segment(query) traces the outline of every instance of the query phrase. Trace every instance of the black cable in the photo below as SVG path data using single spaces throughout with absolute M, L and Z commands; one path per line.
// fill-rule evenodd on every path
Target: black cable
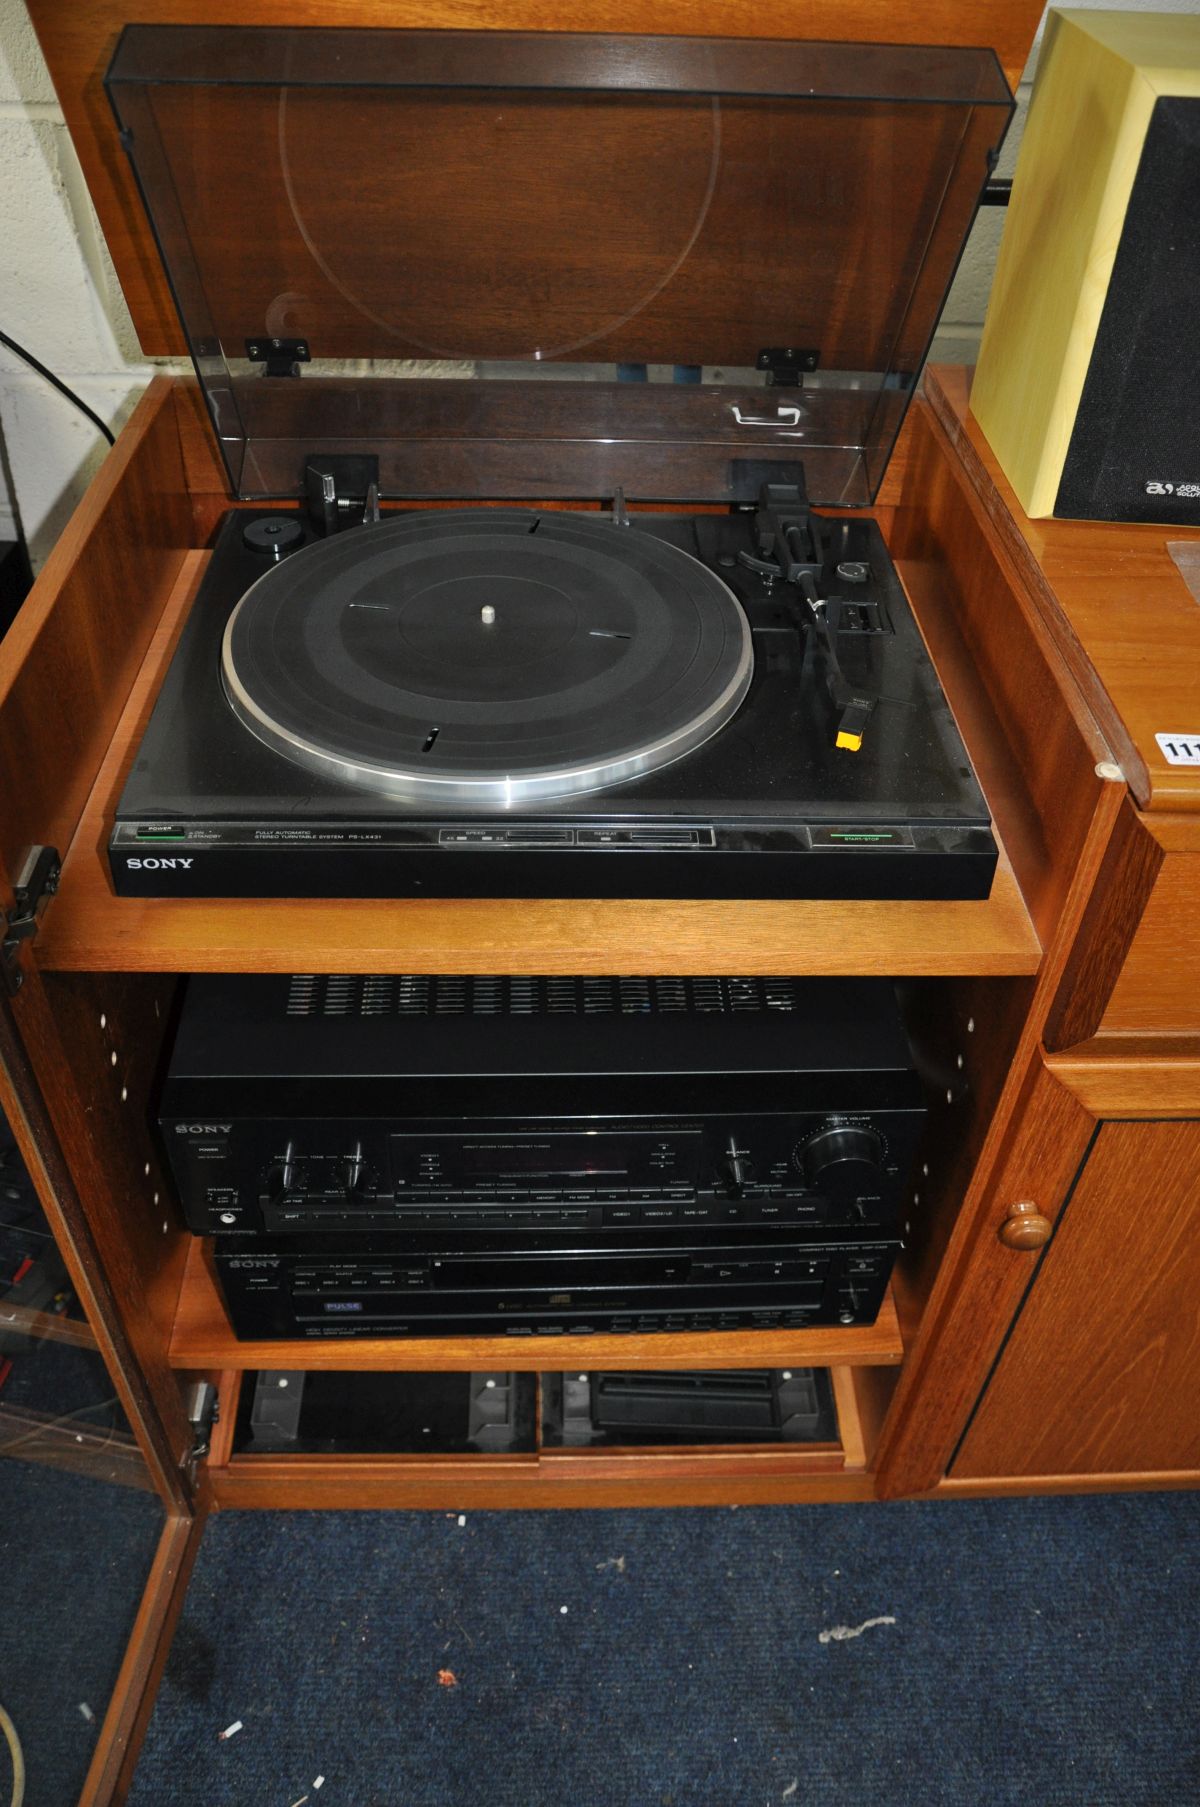
M 115 444 L 114 435 L 101 417 L 58 377 L 28 351 L 4 332 L 0 330 L 0 343 L 25 362 L 38 374 L 55 388 L 91 421 L 111 446 Z

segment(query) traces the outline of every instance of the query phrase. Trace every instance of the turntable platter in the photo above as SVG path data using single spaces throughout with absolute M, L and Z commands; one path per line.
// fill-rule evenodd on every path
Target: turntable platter
M 677 760 L 713 736 L 739 708 L 754 670 L 750 627 L 737 600 L 718 576 L 679 548 L 597 517 L 502 508 L 409 513 L 314 544 L 273 567 L 247 590 L 228 621 L 221 654 L 224 691 L 236 716 L 258 739 L 301 766 L 365 790 L 410 802 L 494 808 L 599 790 Z

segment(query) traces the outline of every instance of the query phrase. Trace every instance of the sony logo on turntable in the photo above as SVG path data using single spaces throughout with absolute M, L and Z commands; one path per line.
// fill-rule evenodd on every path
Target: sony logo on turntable
M 148 857 L 144 859 L 138 858 L 127 858 L 126 865 L 130 870 L 158 870 L 178 868 L 189 869 L 193 863 L 192 857 Z

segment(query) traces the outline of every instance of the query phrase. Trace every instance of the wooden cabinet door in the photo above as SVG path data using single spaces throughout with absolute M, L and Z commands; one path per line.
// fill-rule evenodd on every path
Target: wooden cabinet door
M 1182 1477 L 1200 1470 L 1200 1121 L 1102 1121 L 1060 1213 L 1059 1220 L 949 1469 L 952 1481 L 1036 1477 Z

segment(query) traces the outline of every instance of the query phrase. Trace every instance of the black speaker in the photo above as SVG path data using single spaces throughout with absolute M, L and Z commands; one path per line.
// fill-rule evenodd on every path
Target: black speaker
M 1162 14 L 1052 13 L 1016 177 L 970 404 L 1028 514 L 1200 525 L 1200 17 Z

